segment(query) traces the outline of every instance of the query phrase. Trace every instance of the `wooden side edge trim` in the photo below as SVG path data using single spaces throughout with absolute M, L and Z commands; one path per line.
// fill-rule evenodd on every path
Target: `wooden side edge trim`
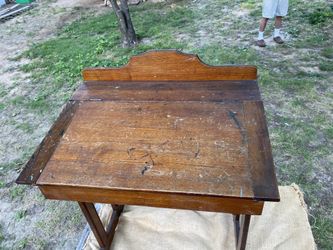
M 247 199 L 209 196 L 182 194 L 137 191 L 119 190 L 115 190 L 96 188 L 48 185 L 40 185 L 39 187 L 46 198 L 50 199 L 75 201 L 96 203 L 95 202 L 101 203 L 125 205 L 137 205 L 155 207 L 170 208 L 217 212 L 221 212 L 237 214 L 244 214 L 261 215 L 265 201 L 259 201 Z
M 271 146 L 266 121 L 264 107 L 262 101 L 244 101 L 244 112 L 247 123 L 245 124 L 248 135 L 248 148 L 250 171 L 253 183 L 252 185 L 254 197 L 260 200 L 280 201 L 280 199 L 272 154 Z
M 75 112 L 78 106 L 78 101 L 69 101 L 65 106 L 56 121 L 51 128 L 40 144 L 23 169 L 18 177 L 16 181 L 17 184 L 35 185 L 46 164 L 52 155 L 62 136 L 70 123 Z
M 134 56 L 129 60 L 128 64 L 118 68 L 88 68 L 82 71 L 84 81 L 183 81 L 214 80 L 257 80 L 257 68 L 254 66 L 211 66 L 205 63 L 196 55 L 183 53 L 176 50 L 153 50 Z

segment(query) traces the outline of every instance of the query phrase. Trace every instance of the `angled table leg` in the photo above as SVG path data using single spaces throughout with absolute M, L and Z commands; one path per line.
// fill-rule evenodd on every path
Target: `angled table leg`
M 235 233 L 236 239 L 236 249 L 239 250 L 245 250 L 248 233 L 250 222 L 251 215 L 235 215 L 234 218 Z
M 101 248 L 104 249 L 109 249 L 111 245 L 115 232 L 116 227 L 118 223 L 119 219 L 124 207 L 123 205 L 112 205 L 113 210 L 111 219 L 109 224 L 107 228 L 107 230 L 105 230 L 103 225 L 93 203 L 79 202 L 78 202 L 81 209 L 83 213 L 86 218 L 89 225 Z
M 111 219 L 108 226 L 107 231 L 108 236 L 107 243 L 107 248 L 105 249 L 109 249 L 111 246 L 115 232 L 117 225 L 119 221 L 119 218 L 124 208 L 124 206 L 122 205 L 112 205 L 113 210 Z

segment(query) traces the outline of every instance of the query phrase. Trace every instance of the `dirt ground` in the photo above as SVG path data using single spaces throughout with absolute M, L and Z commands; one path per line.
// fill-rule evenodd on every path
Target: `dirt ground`
M 77 204 L 51 201 L 45 201 L 45 207 L 40 207 L 40 201 L 44 199 L 37 188 L 16 186 L 14 183 L 19 171 L 7 171 L 5 176 L 1 176 L 0 183 L 4 187 L 0 189 L 0 244 L 3 239 L 2 249 L 29 249 L 29 245 L 33 245 L 35 249 L 75 249 L 85 222 L 81 216 Z M 0 81 L 1 89 L 9 91 L 3 101 L 9 100 L 19 95 L 23 96 L 28 95 L 34 89 L 29 79 L 29 74 L 24 73 L 20 70 L 21 66 L 27 63 L 27 59 L 17 61 L 12 59 L 18 56 L 31 45 L 48 39 L 56 35 L 58 30 L 65 25 L 80 17 L 82 13 L 91 12 L 99 13 L 112 10 L 103 6 L 103 0 L 60 0 L 58 1 L 38 1 L 33 9 L 4 23 L 0 23 Z M 29 145 L 33 148 L 37 146 L 39 142 L 50 126 L 52 118 L 48 117 L 39 120 L 30 113 L 13 107 L 9 112 L 0 110 L 0 125 L 1 129 L 0 144 L 0 173 L 8 162 L 16 161 L 22 153 L 22 145 Z M 29 122 L 34 126 L 30 133 L 23 133 L 16 127 Z M 69 219 L 61 214 L 63 209 L 74 210 Z M 71 221 L 71 226 L 64 231 L 61 225 L 67 221 Z M 18 168 L 24 162 L 17 162 Z M 49 238 L 48 242 L 44 242 L 44 238 Z

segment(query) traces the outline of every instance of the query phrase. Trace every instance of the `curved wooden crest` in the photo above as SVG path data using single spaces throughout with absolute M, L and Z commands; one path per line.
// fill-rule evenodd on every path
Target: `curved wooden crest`
M 257 69 L 253 66 L 211 66 L 203 63 L 197 55 L 191 54 L 186 54 L 173 50 L 157 50 L 155 51 L 151 51 L 132 57 L 127 65 L 119 68 L 92 68 L 83 70 L 83 77 L 85 81 L 188 81 L 211 80 L 253 80 L 257 79 Z

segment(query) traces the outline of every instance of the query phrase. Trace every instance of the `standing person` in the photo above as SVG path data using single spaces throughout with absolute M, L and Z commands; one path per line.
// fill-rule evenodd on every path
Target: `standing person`
M 260 22 L 258 38 L 256 44 L 260 47 L 265 47 L 266 45 L 264 38 L 264 31 L 266 27 L 267 23 L 269 19 L 273 19 L 275 16 L 275 28 L 274 30 L 273 39 L 276 43 L 281 44 L 285 42 L 282 39 L 280 34 L 280 30 L 282 26 L 282 18 L 287 15 L 288 9 L 288 0 L 263 0 L 262 13 L 263 18 L 262 18 Z

